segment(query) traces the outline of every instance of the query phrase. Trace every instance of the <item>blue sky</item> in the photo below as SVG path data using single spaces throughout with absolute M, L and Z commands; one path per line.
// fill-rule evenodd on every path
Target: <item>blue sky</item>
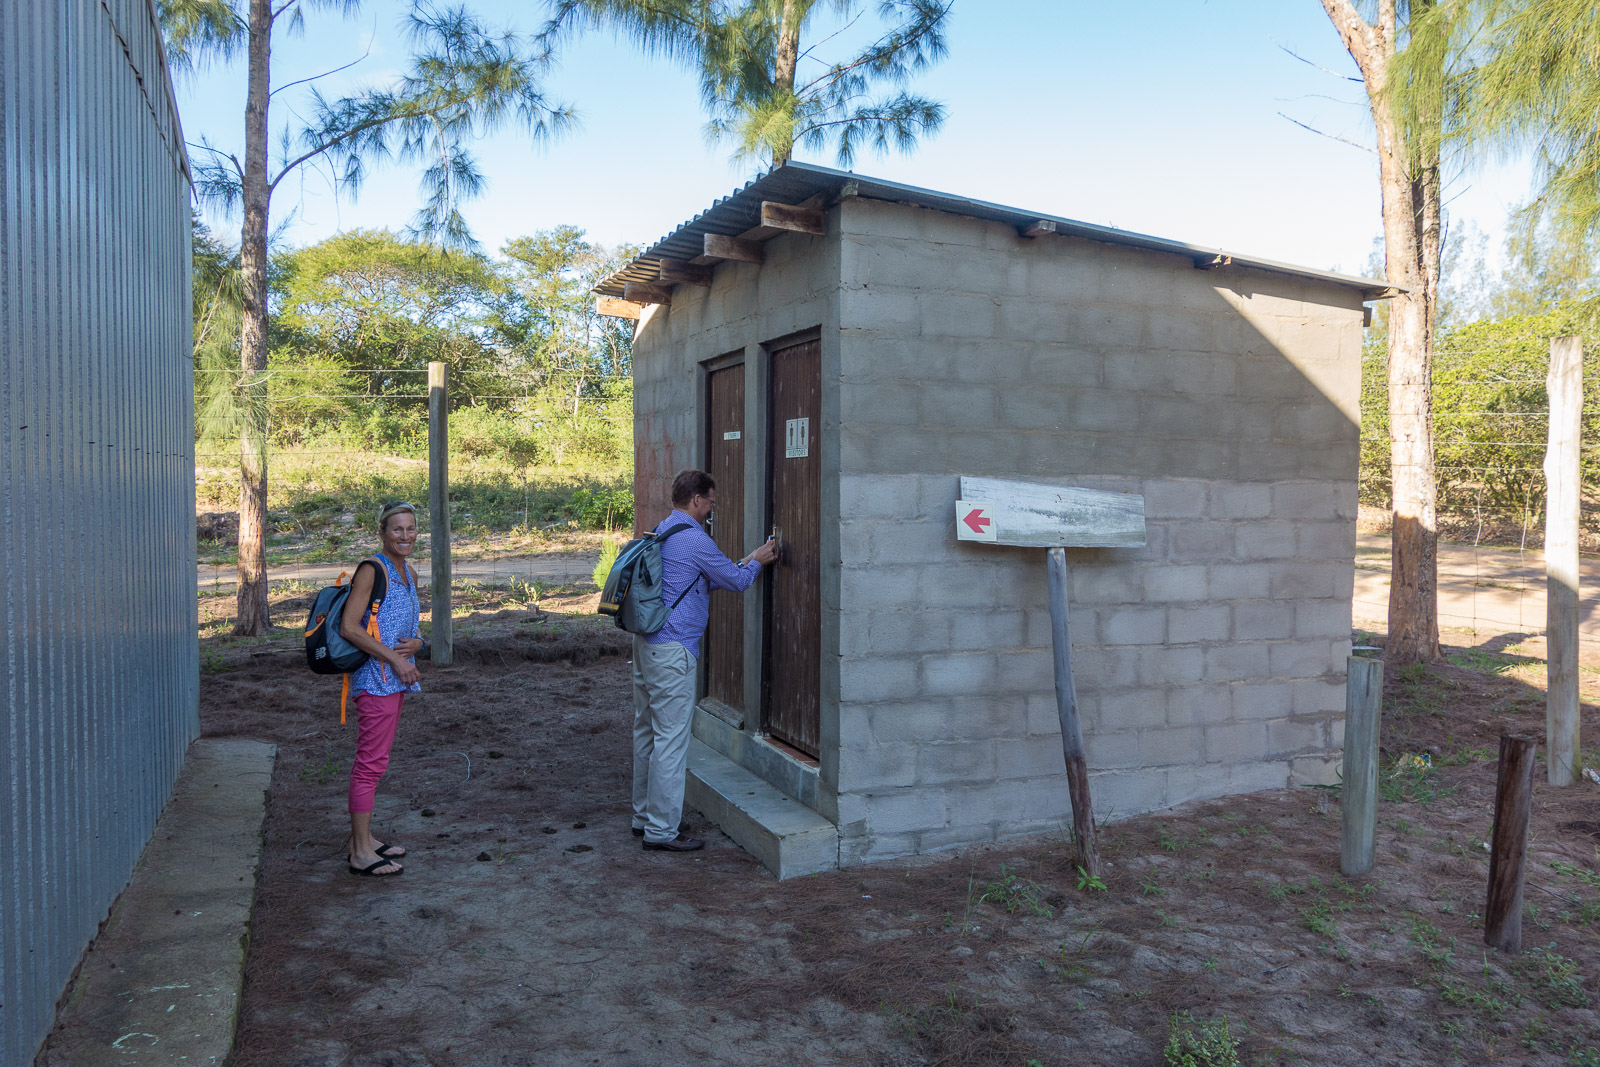
M 1282 114 L 1340 138 L 1368 145 L 1372 129 L 1354 66 L 1316 0 L 1152 0 L 1138 5 L 1039 0 L 956 0 L 949 32 L 950 56 L 915 84 L 950 110 L 945 129 L 910 156 L 859 155 L 852 169 L 879 177 L 1087 221 L 1320 268 L 1362 273 L 1380 226 L 1376 163 L 1371 152 L 1297 126 Z M 754 175 L 753 165 L 730 163 L 728 147 L 707 144 L 694 80 L 685 72 L 601 35 L 565 47 L 547 85 L 552 96 L 578 108 L 582 127 L 551 147 L 533 147 L 521 131 L 503 131 L 477 148 L 490 188 L 464 212 L 485 249 L 495 250 L 507 239 L 567 222 L 605 243 L 650 243 Z M 364 83 L 382 83 L 404 64 L 405 46 L 394 28 L 405 5 L 377 0 L 356 17 L 312 16 L 304 37 L 277 36 L 274 85 L 320 73 L 372 51 L 357 67 L 318 84 L 331 95 Z M 419 203 L 414 170 L 380 166 L 356 199 L 332 197 L 327 176 L 311 170 L 281 186 L 272 203 L 275 220 L 299 209 L 286 240 L 305 245 L 347 228 L 404 226 Z M 181 77 L 176 88 L 187 137 L 242 154 L 243 66 L 241 61 Z M 1452 176 L 1446 191 L 1453 228 L 1470 222 L 1497 242 L 1507 211 L 1529 195 L 1526 168 L 1503 166 Z M 470 5 L 498 23 L 532 30 L 544 19 L 538 0 L 478 0 Z M 280 121 L 302 98 L 293 88 L 274 100 Z M 217 229 L 236 239 L 237 221 L 208 213 Z M 831 152 L 796 157 L 834 166 Z

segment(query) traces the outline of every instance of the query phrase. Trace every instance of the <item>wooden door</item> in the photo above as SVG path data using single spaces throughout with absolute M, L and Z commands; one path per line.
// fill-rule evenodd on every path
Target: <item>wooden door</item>
M 820 571 L 821 437 L 820 342 L 809 341 L 772 352 L 768 444 L 770 458 L 768 496 L 772 522 L 781 535 L 781 563 L 772 569 L 766 602 L 764 693 L 766 729 L 770 734 L 813 756 L 818 756 L 820 737 Z
M 710 526 L 711 535 L 721 551 L 736 562 L 744 555 L 744 367 L 741 363 L 716 370 L 707 375 L 707 470 L 716 484 L 716 505 Z M 706 696 L 742 714 L 744 675 L 744 594 L 714 589 L 710 598 L 710 614 L 702 653 L 706 672 Z

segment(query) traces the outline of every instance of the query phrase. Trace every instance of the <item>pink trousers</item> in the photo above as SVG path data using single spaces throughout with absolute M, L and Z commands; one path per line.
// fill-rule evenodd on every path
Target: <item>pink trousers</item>
M 369 814 L 373 811 L 375 792 L 387 768 L 405 693 L 401 692 L 385 696 L 376 696 L 363 691 L 356 696 L 354 701 L 357 711 L 357 750 L 349 782 L 348 807 L 351 814 Z

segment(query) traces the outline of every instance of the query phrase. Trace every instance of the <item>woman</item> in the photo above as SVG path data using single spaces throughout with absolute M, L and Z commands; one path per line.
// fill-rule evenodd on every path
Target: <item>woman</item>
M 421 690 L 415 657 L 426 648 L 419 631 L 420 612 L 415 573 L 406 560 L 414 550 L 417 536 L 416 511 L 411 503 L 395 502 L 384 505 L 377 520 L 382 552 L 358 565 L 341 622 L 341 633 L 371 658 L 353 674 L 351 682 L 357 714 L 358 742 L 349 785 L 350 836 L 348 849 L 350 873 L 368 876 L 397 876 L 404 870 L 395 860 L 405 855 L 405 849 L 376 841 L 370 830 L 376 787 L 386 771 L 405 693 Z M 365 628 L 375 582 L 376 566 L 384 566 L 388 585 L 377 614 L 380 640 L 373 638 Z

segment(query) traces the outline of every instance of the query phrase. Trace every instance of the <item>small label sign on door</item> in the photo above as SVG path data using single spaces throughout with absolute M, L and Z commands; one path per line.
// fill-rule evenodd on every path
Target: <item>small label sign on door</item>
M 786 420 L 786 431 L 785 435 L 786 447 L 785 454 L 787 459 L 809 457 L 809 417 Z
M 723 437 L 723 441 L 733 441 L 740 440 L 742 436 L 742 432 L 737 430 L 724 432 Z

